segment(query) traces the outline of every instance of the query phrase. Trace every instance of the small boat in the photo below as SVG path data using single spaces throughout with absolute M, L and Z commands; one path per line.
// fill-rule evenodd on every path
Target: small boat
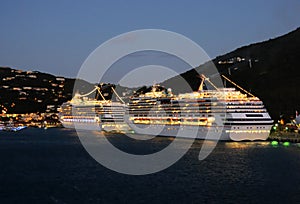
M 27 126 L 20 126 L 16 127 L 5 127 L 1 130 L 6 131 L 13 131 L 14 132 L 19 131 L 23 129 L 27 128 Z
M 27 128 L 27 126 L 19 125 L 20 126 L 15 126 L 15 125 L 14 123 L 10 121 L 7 125 L 1 127 L 1 130 L 6 131 L 10 131 L 14 132 L 19 131 L 23 129 Z

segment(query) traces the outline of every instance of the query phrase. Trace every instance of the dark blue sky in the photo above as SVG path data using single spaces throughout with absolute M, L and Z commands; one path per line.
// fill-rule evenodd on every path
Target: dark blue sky
M 69 77 L 75 77 L 81 65 L 90 53 L 102 43 L 115 36 L 132 30 L 150 28 L 170 30 L 184 35 L 199 44 L 208 54 L 212 58 L 218 55 L 224 54 L 241 46 L 282 35 L 300 26 L 300 0 L 277 0 L 263 1 L 259 0 L 243 1 L 195 1 L 165 1 L 159 0 L 143 1 L 139 0 L 135 1 L 128 0 L 124 1 L 98 1 L 94 0 L 86 1 L 77 1 L 53 0 L 49 1 L 31 0 L 23 1 L 1 0 L 0 25 L 1 29 L 0 36 L 0 65 L 13 67 L 26 70 L 36 70 Z

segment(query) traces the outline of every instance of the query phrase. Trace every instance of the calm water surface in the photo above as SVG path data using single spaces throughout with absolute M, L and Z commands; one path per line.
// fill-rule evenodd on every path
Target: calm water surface
M 164 171 L 154 174 L 142 176 L 132 176 L 120 174 L 107 169 L 91 158 L 81 145 L 75 131 L 67 129 L 27 129 L 16 133 L 0 132 L 0 203 L 147 203 L 278 203 L 300 203 L 300 148 L 295 145 L 288 147 L 278 146 L 277 148 L 270 146 L 268 142 L 220 142 L 211 154 L 203 161 L 198 161 L 198 155 L 203 141 L 196 141 L 187 154 L 175 164 Z M 171 138 L 157 138 L 153 140 L 140 142 L 125 139 L 117 135 L 108 135 L 109 140 L 120 149 L 135 153 L 149 153 L 154 152 L 170 144 Z

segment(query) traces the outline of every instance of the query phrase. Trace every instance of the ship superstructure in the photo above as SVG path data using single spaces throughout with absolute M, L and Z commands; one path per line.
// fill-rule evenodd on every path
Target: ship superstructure
M 94 87 L 96 88 L 89 93 L 84 95 L 77 94 L 69 101 L 61 105 L 59 117 L 60 117 L 60 120 L 64 127 L 69 128 L 83 129 L 90 130 L 101 130 L 110 131 L 114 130 L 119 131 L 129 127 L 124 123 L 125 105 L 120 102 L 114 102 L 110 100 L 105 99 L 99 87 Z M 97 91 L 96 97 L 92 98 L 86 97 L 95 91 Z M 101 99 L 97 99 L 100 95 Z
M 268 136 L 273 122 L 268 113 L 261 100 L 253 95 L 244 94 L 234 88 L 217 88 L 213 90 L 202 90 L 204 80 L 210 80 L 204 77 L 197 92 L 188 93 L 173 95 L 171 91 L 163 88 L 158 85 L 153 86 L 151 91 L 131 98 L 128 108 L 126 120 L 131 128 L 137 133 L 144 134 L 164 136 L 175 136 L 188 138 L 192 138 L 218 140 L 232 140 L 236 141 L 247 140 L 265 140 Z

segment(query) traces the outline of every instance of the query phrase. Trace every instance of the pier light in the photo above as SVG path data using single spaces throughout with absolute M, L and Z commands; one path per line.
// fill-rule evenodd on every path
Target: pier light
M 283 143 L 283 146 L 287 147 L 291 144 L 290 143 L 286 141 L 286 142 Z

